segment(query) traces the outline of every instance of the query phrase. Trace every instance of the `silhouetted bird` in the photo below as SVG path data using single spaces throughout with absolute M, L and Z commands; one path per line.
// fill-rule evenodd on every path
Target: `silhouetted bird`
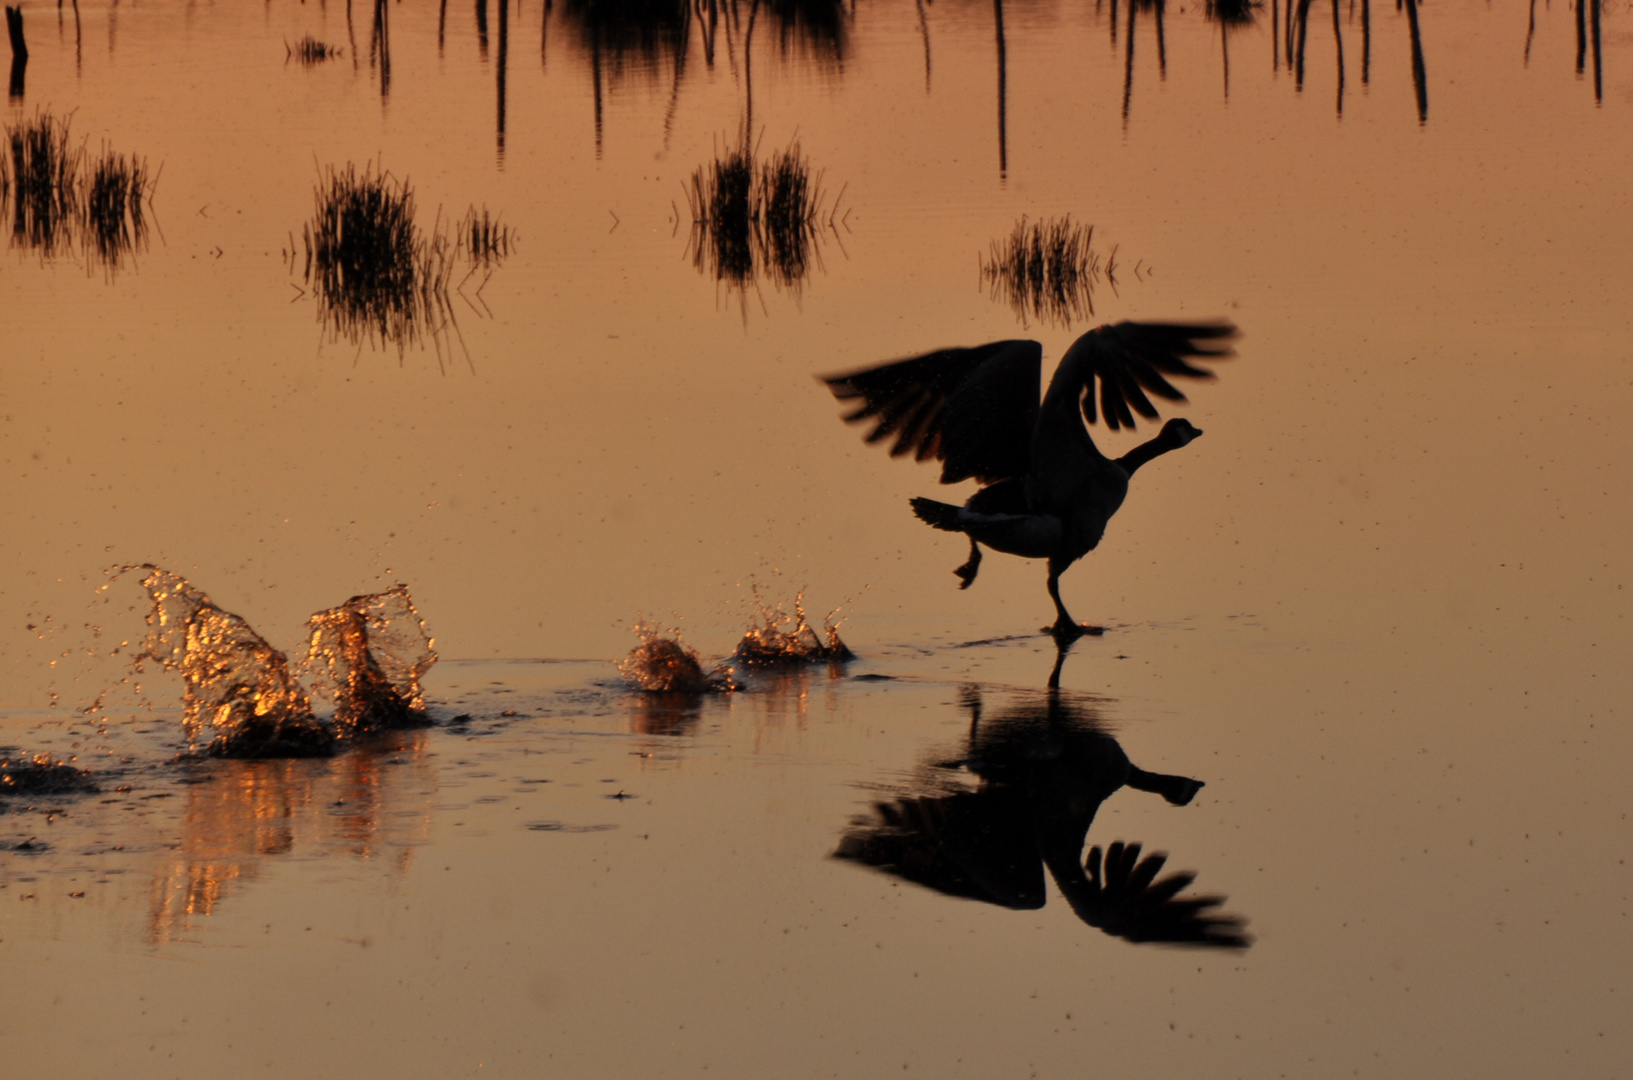
M 1159 794 L 1174 806 L 1188 805 L 1204 785 L 1200 780 L 1145 771 L 1132 764 L 1117 740 L 1102 730 L 1094 712 L 1051 691 L 1046 698 L 1022 697 L 1019 706 L 983 720 L 981 694 L 973 689 L 965 699 L 972 716 L 967 755 L 956 761 L 926 761 L 909 790 L 874 804 L 873 813 L 854 820 L 833 855 L 945 893 L 1017 910 L 1036 910 L 1046 905 L 1045 869 L 1073 910 L 1086 924 L 1127 940 L 1232 949 L 1246 948 L 1251 942 L 1243 917 L 1220 910 L 1226 898 L 1217 894 L 1181 895 L 1197 878 L 1192 870 L 1161 875 L 1168 856 L 1119 841 L 1104 850 L 1096 843 L 1084 860 L 1083 851 L 1095 815 L 1106 799 L 1125 787 Z
M 942 484 L 974 478 L 984 486 L 960 507 L 922 497 L 911 500 L 914 513 L 935 528 L 967 534 L 972 545 L 969 560 L 955 570 L 965 589 L 976 579 L 983 544 L 997 551 L 1048 561 L 1048 589 L 1058 615 L 1049 631 L 1062 641 L 1102 631 L 1073 622 L 1060 599 L 1059 574 L 1099 543 L 1110 518 L 1123 503 L 1131 475 L 1149 460 L 1186 444 L 1203 433 L 1182 418 L 1170 419 L 1157 436 L 1116 459 L 1105 458 L 1091 439 L 1084 421 L 1096 421 L 1096 378 L 1100 411 L 1111 430 L 1135 426 L 1134 413 L 1152 420 L 1160 415 L 1145 391 L 1176 403 L 1187 400 L 1164 376 L 1213 377 L 1187 360 L 1227 358 L 1236 327 L 1228 323 L 1168 324 L 1125 322 L 1102 326 L 1081 336 L 1064 354 L 1039 405 L 1042 347 L 1035 341 L 1009 340 L 968 348 L 950 348 L 854 372 L 821 377 L 840 401 L 860 401 L 844 420 L 872 423 L 868 444 L 896 437 L 889 453 L 943 461 Z

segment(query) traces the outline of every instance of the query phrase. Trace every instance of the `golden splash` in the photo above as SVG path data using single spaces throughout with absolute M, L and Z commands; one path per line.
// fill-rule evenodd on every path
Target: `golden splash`
M 147 616 L 149 632 L 136 661 L 152 660 L 182 675 L 184 682 L 184 722 L 192 750 L 210 755 L 237 757 L 308 756 L 331 753 L 335 734 L 314 717 L 307 693 L 291 675 L 285 655 L 268 644 L 241 617 L 221 609 L 183 577 L 150 564 L 122 568 L 146 570 L 143 584 L 153 604 Z
M 713 692 L 729 692 L 740 688 L 729 665 L 719 665 L 705 672 L 697 653 L 679 641 L 678 636 L 665 636 L 661 630 L 641 622 L 634 630 L 643 640 L 618 666 L 622 675 L 639 690 L 656 693 L 699 694 Z
M 355 596 L 341 605 L 312 615 L 308 621 L 308 655 L 302 666 L 310 675 L 314 692 L 335 702 L 335 724 L 341 737 L 428 724 L 420 681 L 437 659 L 432 638 L 411 600 L 407 585 L 400 583 L 385 592 Z
M 739 642 L 734 653 L 739 662 L 750 668 L 767 668 L 821 662 L 845 662 L 855 657 L 839 637 L 838 624 L 833 621 L 835 611 L 823 619 L 823 631 L 819 634 L 809 623 L 803 608 L 803 592 L 796 595 L 792 615 L 780 607 L 771 608 L 760 602 L 759 623 L 751 627 Z

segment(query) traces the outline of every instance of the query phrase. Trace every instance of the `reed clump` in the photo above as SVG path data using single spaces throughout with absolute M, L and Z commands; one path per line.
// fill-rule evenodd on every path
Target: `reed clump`
M 94 158 L 72 140 L 68 120 L 43 111 L 3 130 L 6 152 L 0 164 L 0 208 L 11 220 L 11 244 L 50 259 L 83 253 L 88 265 L 116 271 L 127 257 L 146 246 L 147 234 L 146 206 L 150 206 L 158 177 L 141 157 L 114 152 L 106 147 Z
M 91 167 L 83 215 L 86 242 L 98 261 L 107 266 L 114 266 L 127 254 L 145 247 L 147 227 L 143 206 L 149 195 L 153 182 L 145 160 L 117 153 L 105 148 Z
M 456 223 L 438 214 L 429 231 L 417 223 L 415 192 L 410 182 L 366 165 L 362 170 L 350 163 L 343 169 L 332 167 L 319 174 L 313 216 L 303 227 L 304 279 L 317 298 L 320 320 L 333 338 L 395 346 L 401 356 L 410 345 L 436 344 L 440 364 L 444 339 L 458 328 L 452 301 L 455 272 L 465 269 L 460 286 L 474 274 L 491 275 L 514 250 L 514 232 L 496 215 L 473 207 Z M 290 249 L 291 273 L 296 253 Z
M 427 332 L 435 336 L 452 317 L 447 287 L 453 271 L 451 243 L 439 230 L 426 235 L 416 225 L 413 187 L 405 180 L 348 164 L 344 170 L 331 167 L 315 187 L 315 215 L 305 226 L 306 280 L 315 290 L 322 320 L 334 334 L 360 344 L 364 339 L 397 345 L 400 353 L 406 346 L 420 341 Z
M 291 46 L 286 41 L 286 60 L 292 60 L 304 66 L 314 66 L 339 57 L 342 53 L 341 48 L 324 42 L 307 34 Z
M 463 253 L 476 271 L 490 272 L 497 269 L 511 255 L 514 237 L 512 229 L 497 214 L 493 214 L 484 206 L 479 210 L 472 206 L 456 227 L 456 234 Z
M 1030 221 L 1023 215 L 1006 239 L 992 241 L 988 254 L 980 259 L 980 276 L 992 300 L 1004 299 L 1023 319 L 1034 318 L 1047 324 L 1069 326 L 1073 320 L 1094 316 L 1094 289 L 1102 279 L 1115 289 L 1115 248 L 1103 258 L 1093 247 L 1094 226 L 1077 223 L 1068 216 Z
M 746 289 L 762 269 L 778 288 L 796 290 L 818 260 L 818 244 L 824 224 L 824 197 L 820 172 L 814 171 L 797 141 L 766 159 L 761 160 L 745 134 L 736 146 L 728 147 L 713 160 L 695 170 L 685 190 L 693 222 L 689 246 L 695 268 L 733 286 Z M 827 224 L 832 226 L 837 197 L 827 207 Z

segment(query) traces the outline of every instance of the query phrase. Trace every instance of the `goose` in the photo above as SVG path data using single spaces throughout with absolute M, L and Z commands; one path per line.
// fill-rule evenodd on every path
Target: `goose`
M 1160 415 L 1147 393 L 1178 404 L 1188 400 L 1166 377 L 1212 379 L 1214 373 L 1189 361 L 1215 362 L 1230 357 L 1236 329 L 1230 322 L 1150 323 L 1125 321 L 1101 326 L 1080 336 L 1064 353 L 1039 404 L 1042 345 L 1032 340 L 1005 340 L 972 347 L 947 348 L 859 370 L 819 376 L 839 401 L 852 406 L 844 421 L 872 425 L 863 438 L 871 445 L 895 437 L 889 454 L 942 461 L 941 484 L 973 479 L 983 486 L 961 506 L 918 496 L 910 501 L 915 515 L 934 528 L 968 536 L 970 557 L 954 571 L 965 589 L 975 582 L 984 547 L 1025 558 L 1048 560 L 1047 588 L 1058 617 L 1046 630 L 1062 643 L 1104 630 L 1076 622 L 1068 613 L 1058 590 L 1061 573 L 1099 544 L 1109 520 L 1124 502 L 1132 474 L 1154 458 L 1193 442 L 1203 432 L 1182 417 L 1168 420 L 1155 437 L 1112 460 L 1095 446 L 1087 428 L 1102 414 L 1110 431 L 1136 427 L 1134 414 L 1153 421 Z

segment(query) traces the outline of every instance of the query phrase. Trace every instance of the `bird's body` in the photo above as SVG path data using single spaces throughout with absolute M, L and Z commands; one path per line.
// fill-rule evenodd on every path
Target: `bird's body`
M 1230 324 L 1147 324 L 1126 322 L 1091 330 L 1067 349 L 1039 405 L 1042 346 L 1034 341 L 1004 341 L 971 348 L 949 349 L 823 379 L 838 399 L 862 401 L 845 419 L 875 422 L 868 443 L 896 436 L 891 454 L 941 459 L 943 484 L 973 478 L 985 485 L 960 507 L 922 497 L 911 500 L 915 514 L 935 528 L 967 534 L 971 542 L 971 558 L 955 571 L 967 589 L 977 576 L 982 545 L 1003 553 L 1049 560 L 1048 588 L 1058 616 L 1050 631 L 1063 640 L 1099 631 L 1073 622 L 1059 597 L 1059 574 L 1099 544 L 1110 519 L 1123 503 L 1134 471 L 1155 457 L 1187 444 L 1202 432 L 1183 419 L 1170 420 L 1157 436 L 1116 459 L 1106 458 L 1094 443 L 1085 424 L 1102 411 L 1109 428 L 1134 427 L 1134 412 L 1152 420 L 1159 415 L 1144 391 L 1176 402 L 1186 399 L 1164 376 L 1210 377 L 1210 373 L 1186 362 L 1191 358 L 1218 359 L 1229 355 Z

